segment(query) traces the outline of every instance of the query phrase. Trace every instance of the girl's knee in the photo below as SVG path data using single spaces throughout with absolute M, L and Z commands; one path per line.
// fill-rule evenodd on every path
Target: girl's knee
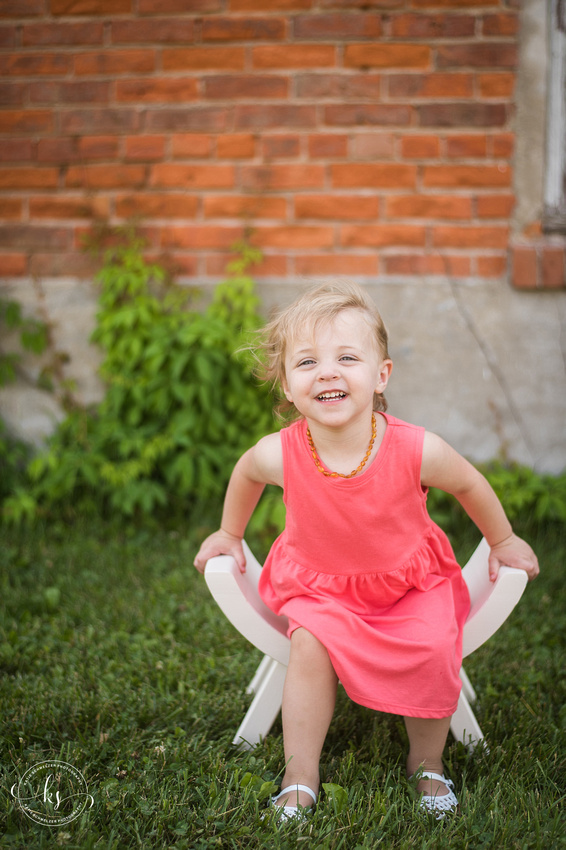
M 328 652 L 324 646 L 313 634 L 303 627 L 299 627 L 291 634 L 291 659 L 307 665 L 313 665 L 313 669 L 320 669 L 320 665 L 331 666 L 330 658 Z

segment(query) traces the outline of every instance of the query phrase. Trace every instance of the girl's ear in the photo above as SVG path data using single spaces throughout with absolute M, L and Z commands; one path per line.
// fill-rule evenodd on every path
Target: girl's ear
M 287 383 L 285 379 L 283 379 L 281 383 L 283 392 L 287 400 L 291 403 L 293 403 L 293 400 Z
M 390 359 L 386 359 L 381 363 L 378 381 L 376 388 L 376 392 L 383 393 L 386 387 L 393 368 L 393 364 Z

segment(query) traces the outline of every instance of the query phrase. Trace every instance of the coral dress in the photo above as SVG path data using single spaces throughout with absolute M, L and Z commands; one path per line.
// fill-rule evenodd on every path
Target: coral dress
M 307 629 L 326 647 L 337 675 L 351 699 L 372 709 L 408 716 L 431 718 L 449 717 L 456 709 L 461 686 L 459 675 L 462 657 L 462 631 L 470 606 L 468 591 L 446 535 L 429 517 L 420 476 L 424 429 L 383 414 L 388 426 L 374 461 L 362 474 L 350 479 L 325 477 L 315 466 L 306 439 L 307 422 L 302 419 L 281 431 L 284 469 L 284 500 L 287 510 L 286 528 L 273 544 L 261 575 L 259 589 L 262 599 L 276 613 L 289 617 L 289 636 L 299 625 Z

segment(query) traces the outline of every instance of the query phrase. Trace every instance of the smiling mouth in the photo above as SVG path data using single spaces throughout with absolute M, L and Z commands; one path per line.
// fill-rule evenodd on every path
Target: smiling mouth
M 322 393 L 315 398 L 320 401 L 325 402 L 339 400 L 345 398 L 347 395 L 347 393 L 340 391 L 334 391 Z

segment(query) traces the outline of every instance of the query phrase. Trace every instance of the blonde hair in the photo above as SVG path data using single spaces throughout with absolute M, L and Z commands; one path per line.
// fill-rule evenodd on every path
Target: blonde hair
M 384 359 L 388 359 L 388 334 L 382 319 L 374 303 L 361 286 L 352 282 L 329 282 L 309 289 L 288 307 L 281 311 L 262 331 L 258 354 L 261 365 L 257 372 L 277 391 L 279 398 L 275 411 L 283 418 L 292 418 L 291 413 L 298 415 L 294 405 L 285 398 L 282 392 L 282 385 L 285 378 L 285 361 L 289 345 L 296 337 L 299 332 L 307 326 L 314 330 L 319 323 L 332 321 L 343 311 L 349 309 L 358 310 L 367 322 L 373 335 L 377 350 Z M 374 411 L 384 411 L 388 408 L 384 394 L 374 393 Z

